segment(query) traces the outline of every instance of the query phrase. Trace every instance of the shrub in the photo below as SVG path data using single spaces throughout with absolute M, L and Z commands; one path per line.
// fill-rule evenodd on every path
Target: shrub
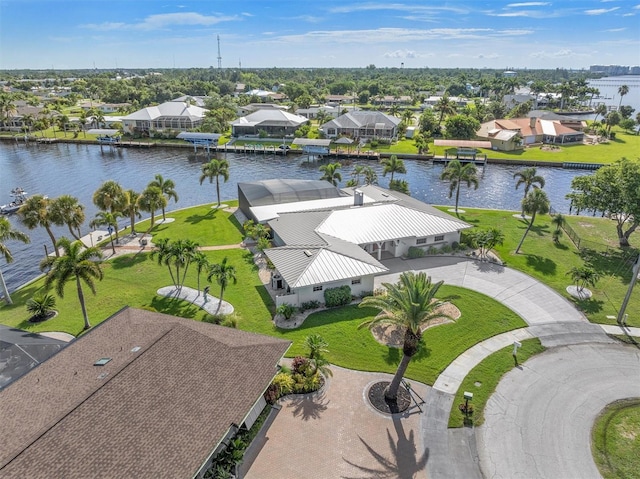
M 457 241 L 453 241 L 451 245 L 452 251 L 458 251 L 456 250 L 460 249 L 460 245 Z
M 425 250 L 419 247 L 411 246 L 408 250 L 408 257 L 411 259 L 420 258 L 425 256 Z
M 346 305 L 351 302 L 351 290 L 348 284 L 340 287 L 325 289 L 324 294 L 325 303 L 328 308 Z
M 296 356 L 292 362 L 292 376 L 299 374 L 305 376 L 310 372 L 311 368 L 310 362 L 307 358 L 300 356 Z
M 276 313 L 281 315 L 286 319 L 284 320 L 289 320 L 293 315 L 295 313 L 297 309 L 294 305 L 288 303 L 284 303 L 277 307 L 276 312 Z
M 429 255 L 433 255 L 438 254 L 438 248 L 432 246 L 428 248 L 427 253 Z
M 32 298 L 26 301 L 26 310 L 32 315 L 35 320 L 44 320 L 53 312 L 56 304 L 56 300 L 54 296 L 49 294 L 38 293 Z
M 447 245 L 442 246 L 439 250 L 440 255 L 441 254 L 444 254 L 451 253 L 453 250 L 451 246 L 447 244 Z
M 203 317 L 202 321 L 208 323 L 219 325 L 220 325 L 226 320 L 226 316 L 222 314 L 205 314 Z
M 304 302 L 300 305 L 299 310 L 302 312 L 319 308 L 322 304 L 318 301 L 314 300 L 310 301 Z
M 289 394 L 293 391 L 294 385 L 294 380 L 291 375 L 283 372 L 279 372 L 272 381 L 272 385 L 276 386 L 278 393 L 278 397 Z
M 375 295 L 374 294 L 374 291 L 362 291 L 359 293 L 359 297 L 362 298 L 363 298 Z

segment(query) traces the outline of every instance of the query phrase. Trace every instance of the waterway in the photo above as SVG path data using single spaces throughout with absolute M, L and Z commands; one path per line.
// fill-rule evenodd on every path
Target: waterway
M 19 186 L 30 194 L 43 194 L 53 198 L 65 194 L 74 195 L 85 207 L 87 221 L 81 233 L 89 234 L 88 223 L 98 210 L 91 201 L 94 192 L 105 180 L 115 180 L 125 188 L 142 191 L 157 173 L 175 182 L 179 198 L 177 204 L 171 201 L 168 210 L 216 201 L 215 184 L 199 183 L 201 168 L 207 159 L 201 151 L 197 156 L 190 149 L 166 149 L 160 148 L 132 149 L 58 143 L 49 145 L 0 143 L 0 203 L 8 203 L 11 189 Z M 237 199 L 237 182 L 276 178 L 320 179 L 319 163 L 298 155 L 263 155 L 225 154 L 230 166 L 229 182 L 221 183 L 221 199 Z M 515 210 L 519 211 L 523 190 L 515 190 L 513 175 L 523 166 L 497 165 L 479 166 L 480 182 L 477 190 L 461 188 L 460 206 Z M 52 250 L 51 242 L 44 229 L 40 228 L 29 231 L 20 222 L 16 215 L 11 215 L 10 220 L 14 227 L 29 234 L 32 243 L 26 245 L 15 241 L 6 242 L 16 261 L 7 265 L 2 259 L 0 266 L 11 292 L 39 274 L 38 263 L 45 255 L 45 246 Z M 407 174 L 399 176 L 408 181 L 412 196 L 428 203 L 439 205 L 454 205 L 454 200 L 448 197 L 449 185 L 438 178 L 445 166 L 428 161 L 405 160 Z M 546 167 L 539 167 L 538 172 L 546 181 L 545 189 L 555 209 L 568 214 L 569 205 L 565 197 L 575 176 L 591 174 L 589 171 Z M 342 169 L 343 186 L 350 177 L 353 167 L 359 163 L 370 165 L 378 172 L 380 186 L 388 186 L 389 177 L 382 177 L 382 166 L 373 160 L 346 163 Z M 68 235 L 66 228 L 54 228 L 56 237 Z M 127 220 L 123 219 L 120 226 L 127 226 Z

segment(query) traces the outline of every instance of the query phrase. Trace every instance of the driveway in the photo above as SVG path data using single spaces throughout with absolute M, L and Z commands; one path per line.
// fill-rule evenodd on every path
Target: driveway
M 425 466 L 429 455 L 423 444 L 420 428 L 421 414 L 415 405 L 403 414 L 391 416 L 380 413 L 371 407 L 365 396 L 369 385 L 381 379 L 388 380 L 392 377 L 387 374 L 358 372 L 332 366 L 333 376 L 320 394 L 300 396 L 281 400 L 282 408 L 264 436 L 256 441 L 264 445 L 245 477 L 249 479 L 276 479 L 373 478 L 426 479 Z M 426 397 L 429 387 L 412 381 L 411 386 L 422 398 Z
M 591 428 L 599 412 L 608 404 L 619 399 L 640 396 L 640 351 L 633 346 L 593 344 L 585 344 L 554 348 L 529 360 L 520 368 L 513 370 L 503 377 L 496 390 L 487 403 L 485 410 L 485 424 L 476 429 L 480 462 L 484 476 L 494 479 L 573 478 L 587 479 L 601 477 L 592 458 L 590 444 Z

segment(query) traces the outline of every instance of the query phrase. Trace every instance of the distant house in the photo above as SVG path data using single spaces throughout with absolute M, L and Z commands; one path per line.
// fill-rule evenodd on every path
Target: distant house
M 132 477 L 175 478 L 199 477 L 215 456 L 225 447 L 224 443 L 242 426 L 250 427 L 266 404 L 263 394 L 277 372 L 276 366 L 290 345 L 289 341 L 143 310 L 125 308 L 68 345 L 58 353 L 0 391 L 0 433 L 3 441 L 0 450 L 0 476 L 4 478 L 46 477 L 67 479 L 97 477 L 124 478 Z
M 248 91 L 243 94 L 250 96 L 255 96 L 261 98 L 263 101 L 268 100 L 275 101 L 279 101 L 285 99 L 287 95 L 267 90 L 257 89 L 253 89 Z
M 180 131 L 185 131 L 198 128 L 202 123 L 208 110 L 185 101 L 169 101 L 156 106 L 144 108 L 122 118 L 122 126 L 125 133 L 134 134 L 149 134 L 153 131 L 173 130 Z
M 405 95 L 397 97 L 392 95 L 387 95 L 380 97 L 374 97 L 370 100 L 373 104 L 382 106 L 386 107 L 390 107 L 395 105 L 402 106 L 410 106 L 413 102 L 412 97 Z
M 398 126 L 401 121 L 399 118 L 377 111 L 367 111 L 360 110 L 348 112 L 322 125 L 319 128 L 327 138 L 335 138 L 341 136 L 346 136 L 356 139 L 365 139 L 380 138 L 389 139 L 396 138 L 398 133 Z
M 320 112 L 323 112 L 330 117 L 337 118 L 341 113 L 343 109 L 338 106 L 321 105 L 317 106 L 311 106 L 308 108 L 299 108 L 295 113 L 299 115 L 309 119 L 313 119 L 317 117 Z
M 538 143 L 555 144 L 570 144 L 582 142 L 584 138 L 584 133 L 564 125 L 558 120 L 548 120 L 532 117 L 530 118 L 506 119 L 493 120 L 483 123 L 476 133 L 477 137 L 490 141 L 494 149 L 502 151 L 511 151 L 524 146 Z
M 286 111 L 290 108 L 288 106 L 272 103 L 251 103 L 243 106 L 238 106 L 236 110 L 238 116 L 245 116 L 249 114 L 253 113 L 259 110 L 277 110 Z
M 421 105 L 421 109 L 432 108 L 441 101 L 444 95 L 433 95 L 435 96 L 430 96 L 425 99 Z M 472 102 L 465 97 L 449 96 L 447 99 L 457 107 L 463 107 Z
M 132 104 L 128 103 L 106 103 L 85 101 L 81 103 L 80 102 L 79 107 L 86 111 L 93 109 L 99 110 L 103 113 L 114 113 L 127 108 Z
M 230 122 L 232 129 L 232 136 L 236 137 L 245 135 L 252 136 L 259 135 L 262 130 L 269 136 L 276 137 L 282 137 L 294 134 L 298 128 L 310 120 L 301 116 L 293 114 L 274 108 L 268 109 L 261 109 L 244 117 L 242 117 Z
M 372 292 L 374 276 L 389 270 L 380 260 L 406 255 L 410 247 L 437 248 L 460 240 L 460 231 L 471 226 L 409 196 L 372 185 L 342 189 L 339 197 L 332 193 L 330 197 L 278 203 L 275 196 L 272 202 L 250 207 L 252 217 L 267 223 L 272 232 L 274 247 L 264 251 L 275 267 L 270 286 L 277 291 L 276 304 L 290 303 L 296 306 L 309 301 L 324 301 L 324 290 L 347 285 L 356 296 Z

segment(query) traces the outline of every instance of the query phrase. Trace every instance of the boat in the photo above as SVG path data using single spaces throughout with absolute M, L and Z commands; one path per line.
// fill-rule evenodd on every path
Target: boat
M 21 187 L 17 187 L 11 190 L 11 195 L 13 198 L 13 202 L 0 206 L 0 213 L 5 214 L 11 214 L 17 212 L 22 205 L 26 202 L 28 195 Z

